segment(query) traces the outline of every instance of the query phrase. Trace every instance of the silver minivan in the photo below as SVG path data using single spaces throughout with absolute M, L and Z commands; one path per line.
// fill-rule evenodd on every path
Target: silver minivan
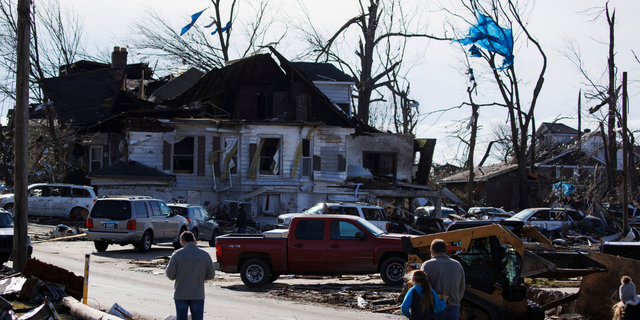
M 90 212 L 86 222 L 87 228 L 86 233 L 89 240 L 93 242 L 97 251 L 105 251 L 110 244 L 128 245 L 132 244 L 142 253 L 148 252 L 152 244 L 161 243 L 173 243 L 175 249 L 182 247 L 179 237 L 182 232 L 188 230 L 187 220 L 174 212 L 161 200 L 146 196 L 112 196 L 98 199 Z

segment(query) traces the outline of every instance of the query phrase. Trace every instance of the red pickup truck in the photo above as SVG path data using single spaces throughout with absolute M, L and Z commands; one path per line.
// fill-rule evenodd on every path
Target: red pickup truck
M 404 270 L 407 254 L 402 250 L 401 237 L 408 236 L 403 234 L 387 234 L 360 217 L 341 215 L 326 215 L 306 216 L 294 217 L 288 230 L 273 230 L 261 235 L 248 235 L 232 234 L 218 237 L 216 243 L 216 269 L 228 273 L 239 273 L 245 285 L 252 288 L 261 287 L 276 280 L 281 274 L 320 275 L 363 274 L 380 273 L 383 281 L 388 285 L 400 286 L 403 282 Z

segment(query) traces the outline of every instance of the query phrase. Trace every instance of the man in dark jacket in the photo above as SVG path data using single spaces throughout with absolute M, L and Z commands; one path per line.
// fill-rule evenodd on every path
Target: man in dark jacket
M 243 208 L 243 204 L 239 202 L 238 207 L 238 215 L 236 223 L 236 227 L 237 229 L 236 233 L 240 233 L 242 234 L 246 233 L 247 221 L 247 214 Z

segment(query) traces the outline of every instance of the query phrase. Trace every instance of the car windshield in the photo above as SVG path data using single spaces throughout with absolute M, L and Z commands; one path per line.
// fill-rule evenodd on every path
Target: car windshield
M 8 212 L 3 212 L 0 212 L 0 228 L 13 228 L 14 226 L 12 215 Z
M 177 212 L 177 214 L 183 216 L 187 216 L 188 214 L 188 208 L 176 206 L 169 206 L 169 208 L 173 211 Z
M 308 209 L 302 212 L 304 214 L 308 214 L 313 215 L 322 214 L 323 212 L 323 204 L 321 203 L 319 203 Z
M 357 219 L 357 222 L 367 229 L 370 232 L 375 236 L 378 237 L 386 233 L 371 223 L 366 220 L 359 218 L 361 219 Z
M 512 217 L 508 219 L 512 220 L 526 220 L 530 215 L 536 211 L 535 209 L 525 209 L 512 216 Z

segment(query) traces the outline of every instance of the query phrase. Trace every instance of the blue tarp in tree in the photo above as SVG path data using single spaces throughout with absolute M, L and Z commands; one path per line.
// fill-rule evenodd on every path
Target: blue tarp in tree
M 476 57 L 481 57 L 478 46 L 487 50 L 498 54 L 504 57 L 502 65 L 499 69 L 507 69 L 514 63 L 513 46 L 513 38 L 511 29 L 501 27 L 489 17 L 484 15 L 477 11 L 477 24 L 471 26 L 466 37 L 461 39 L 455 40 L 464 45 L 472 44 L 470 51 L 471 56 Z
M 572 193 L 576 190 L 575 186 L 572 184 L 571 184 L 560 182 L 553 184 L 553 190 L 557 190 L 565 195 L 568 195 Z
M 201 11 L 196 13 L 191 16 L 192 21 L 184 27 L 182 29 L 180 35 L 181 36 L 184 34 L 192 27 L 203 12 L 209 8 L 207 7 Z

